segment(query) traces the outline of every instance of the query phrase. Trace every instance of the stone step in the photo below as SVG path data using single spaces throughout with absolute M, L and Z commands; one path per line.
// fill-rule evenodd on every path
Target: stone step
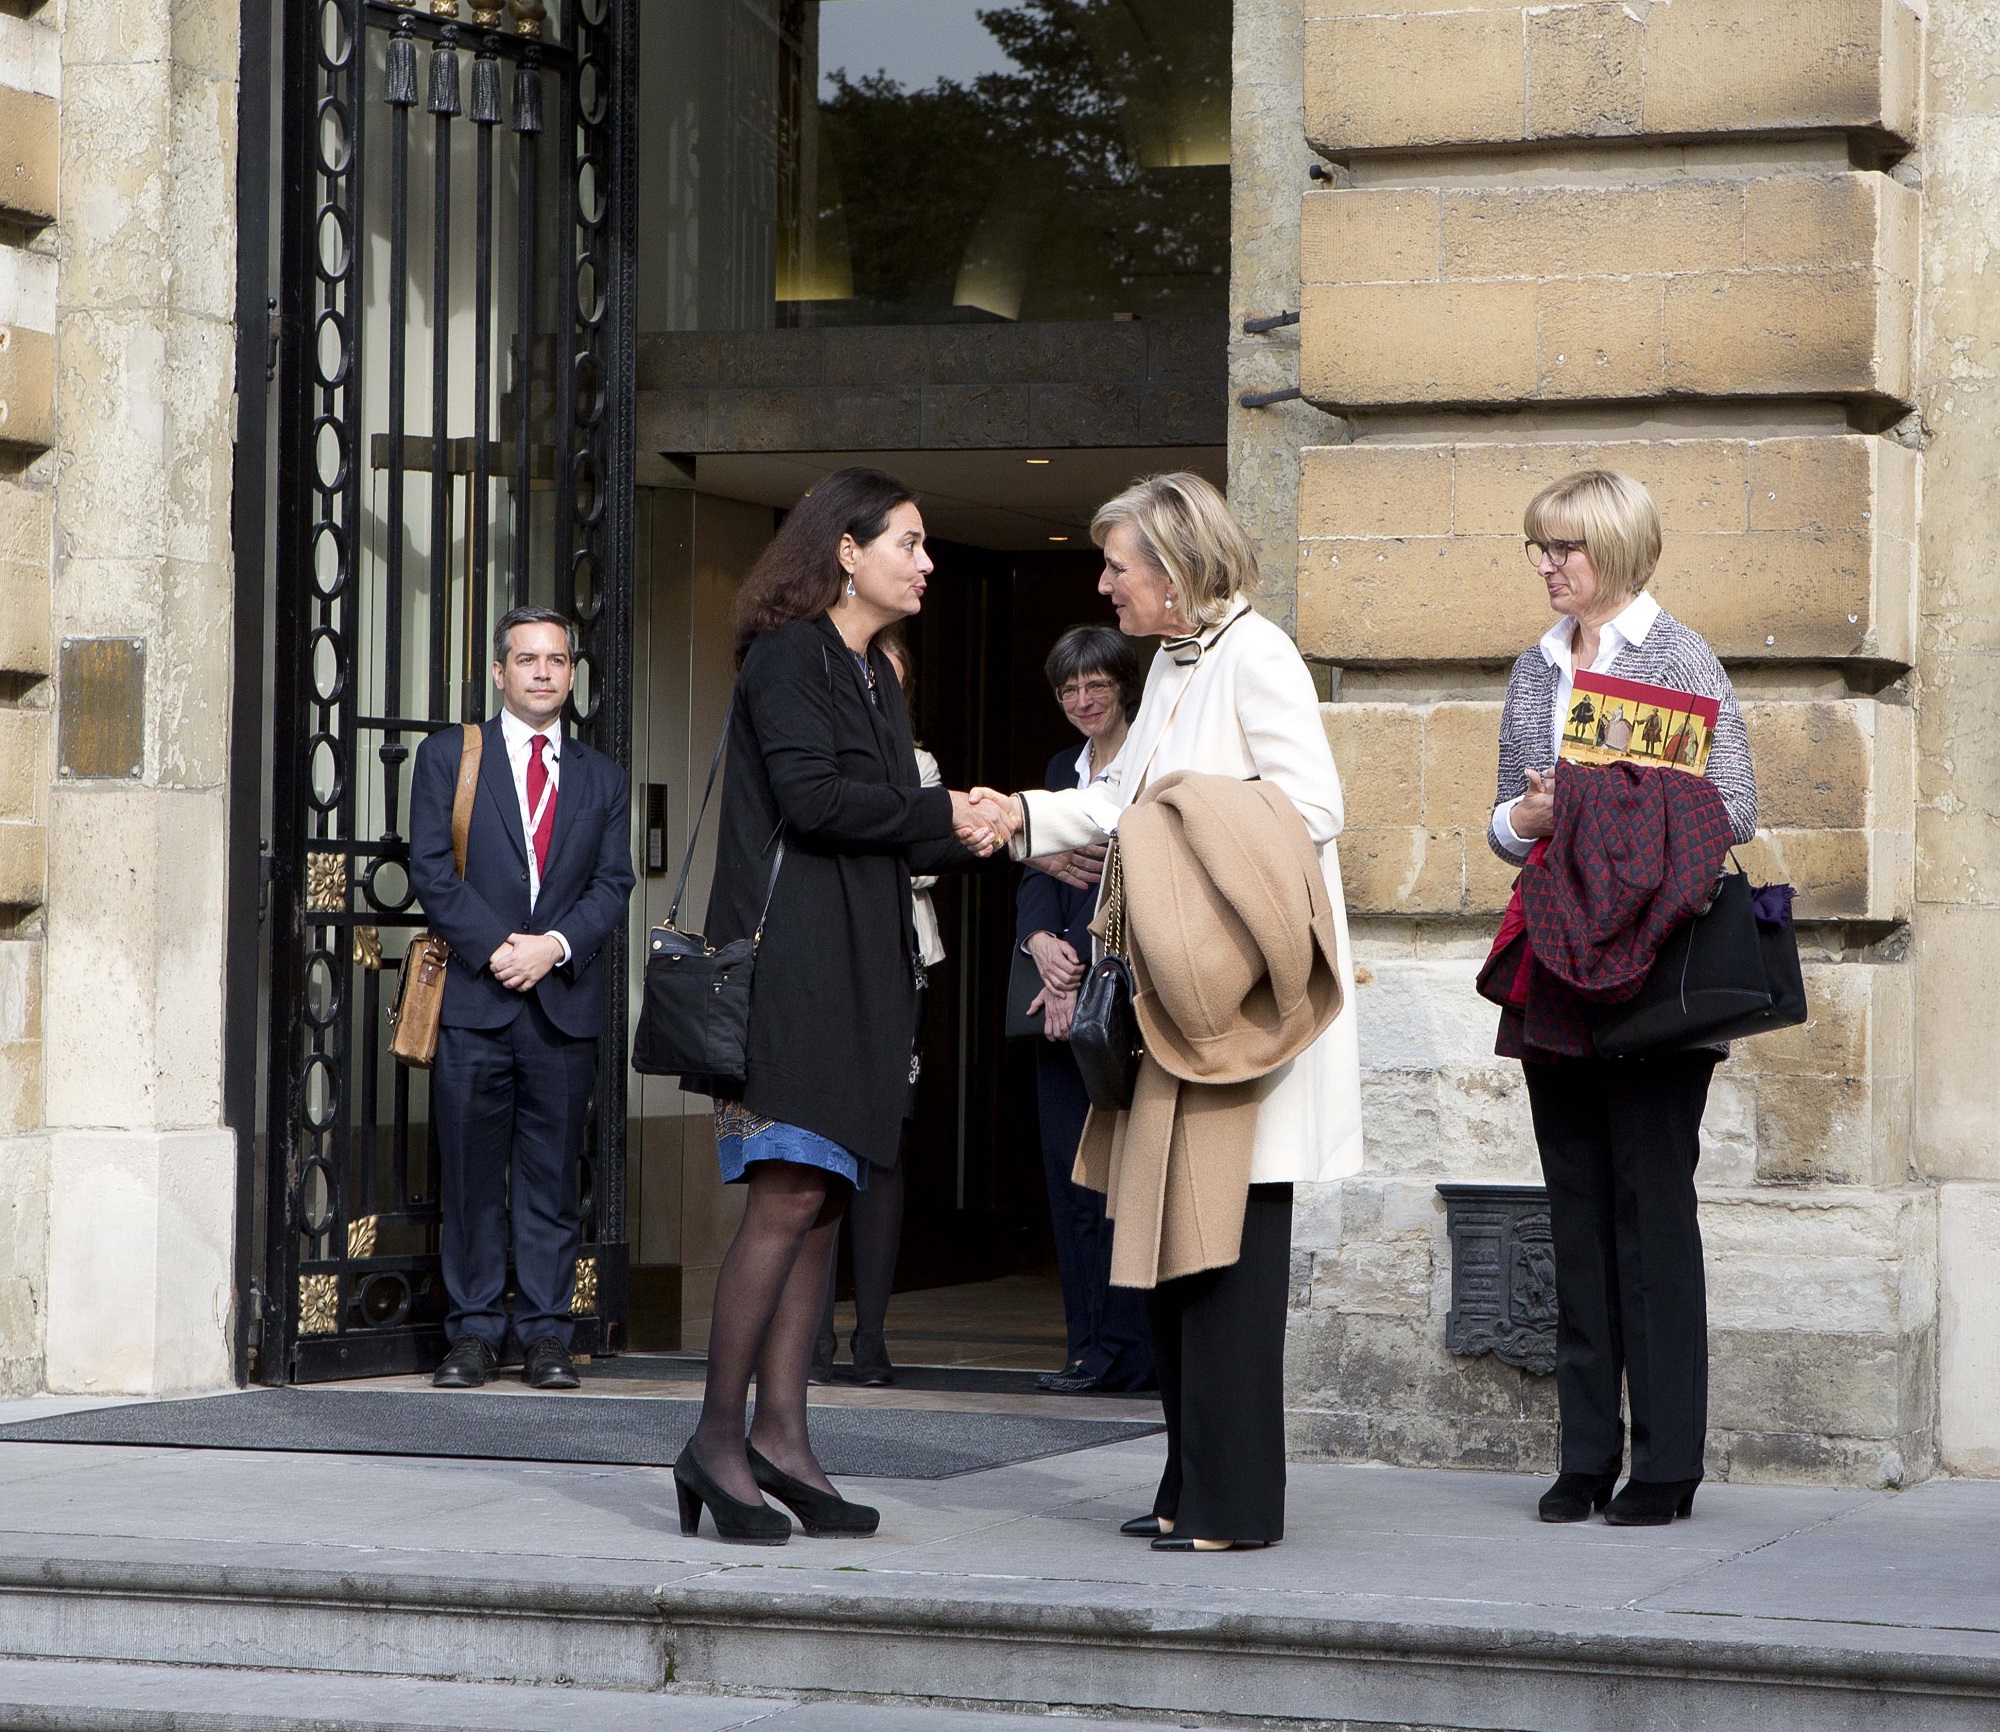
M 861 1732 L 1051 1732 L 1048 1717 L 935 1707 L 894 1706 L 872 1701 L 797 1701 L 781 1698 L 723 1695 L 671 1686 L 661 1691 L 624 1691 L 240 1668 L 150 1665 L 102 1661 L 0 1660 L 0 1732 L 579 1732 Z M 1170 1732 L 1165 1726 L 1121 1721 L 1121 1732 Z
M 1730 1732 L 1989 1732 L 2000 1720 L 2000 1649 L 1989 1634 L 1703 1615 L 1673 1617 L 1553 1608 L 1533 1627 L 1476 1600 L 1412 1603 L 1384 1595 L 1357 1616 L 1354 1599 L 1298 1590 L 1249 1594 L 1229 1588 L 1225 1558 L 1195 1586 L 742 1563 L 669 1584 L 596 1559 L 545 1560 L 541 1577 L 224 1564 L 181 1558 L 69 1554 L 0 1560 L 0 1654 L 261 1672 L 285 1665 L 315 1725 L 326 1724 L 325 1692 L 426 1678 L 459 1687 L 542 1686 L 714 1712 L 714 1699 L 656 1694 L 673 1686 L 787 1699 L 835 1694 L 1172 1718 L 1177 1726 L 1221 1724 L 1236 1717 L 1524 1732 Z M 649 1727 L 756 1723 L 653 1718 Z

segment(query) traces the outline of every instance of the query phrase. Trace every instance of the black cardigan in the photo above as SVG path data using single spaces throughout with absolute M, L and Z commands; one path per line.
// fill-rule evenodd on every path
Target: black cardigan
M 877 700 L 871 704 L 859 664 L 825 616 L 772 630 L 752 643 L 739 677 L 730 728 L 715 876 L 704 930 L 719 945 L 755 929 L 781 824 L 785 852 L 755 968 L 743 1102 L 754 1113 L 824 1135 L 877 1166 L 894 1167 L 910 1093 L 918 970 L 909 877 L 975 862 L 954 836 L 949 792 L 921 787 L 900 686 L 880 649 L 870 650 Z

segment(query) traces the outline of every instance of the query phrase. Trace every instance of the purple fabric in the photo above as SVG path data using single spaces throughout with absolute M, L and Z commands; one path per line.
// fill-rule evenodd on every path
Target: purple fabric
M 1755 919 L 1764 925 L 1786 925 L 1792 921 L 1792 906 L 1795 894 L 1794 887 L 1787 883 L 1778 883 L 1753 888 L 1753 908 Z

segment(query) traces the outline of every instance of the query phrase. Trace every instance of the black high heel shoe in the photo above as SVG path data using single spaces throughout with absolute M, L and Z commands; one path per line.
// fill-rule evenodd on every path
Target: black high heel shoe
M 708 1508 L 718 1536 L 725 1541 L 770 1546 L 785 1545 L 791 1536 L 791 1521 L 759 1500 L 753 1504 L 734 1499 L 717 1484 L 698 1461 L 691 1441 L 683 1450 L 673 1467 L 682 1536 L 696 1535 L 703 1506 Z M 751 1451 L 752 1466 L 762 1460 Z
M 1668 1482 L 1651 1482 L 1630 1478 L 1611 1501 L 1605 1512 L 1607 1524 L 1622 1526 L 1669 1526 L 1674 1519 L 1691 1517 L 1695 1492 L 1701 1482 L 1697 1479 Z
M 753 1446 L 746 1446 L 751 1471 L 759 1486 L 789 1507 L 809 1537 L 867 1537 L 876 1533 L 880 1517 L 878 1509 L 844 1499 L 837 1494 L 822 1491 L 780 1469 Z
M 1129 1519 L 1121 1524 L 1119 1531 L 1122 1535 L 1152 1539 L 1160 1537 L 1165 1533 L 1158 1515 L 1149 1514 Z
M 1617 1482 L 1617 1474 L 1599 1475 L 1564 1471 L 1541 1497 L 1538 1508 L 1540 1520 L 1546 1523 L 1571 1523 L 1585 1521 L 1592 1512 L 1604 1510 L 1611 1501 Z

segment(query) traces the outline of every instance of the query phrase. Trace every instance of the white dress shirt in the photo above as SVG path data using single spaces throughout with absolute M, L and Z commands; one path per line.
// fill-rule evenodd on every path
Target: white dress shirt
M 1563 726 L 1571 705 L 1575 676 L 1572 653 L 1578 622 L 1564 616 L 1541 639 L 1538 646 L 1546 661 L 1558 671 L 1558 682 L 1551 719 L 1550 764 L 1560 757 Z M 1650 594 L 1642 590 L 1624 609 L 1601 629 L 1598 652 L 1589 672 L 1607 672 L 1624 648 L 1642 644 L 1663 610 Z M 1502 848 L 1518 859 L 1525 859 L 1534 843 L 1517 835 L 1511 823 L 1511 814 L 1520 797 L 1497 805 L 1491 823 L 1492 835 Z
M 937 882 L 936 874 L 912 876 L 913 918 L 920 962 L 927 969 L 937 966 L 946 956 L 939 923 L 930 892 Z M 924 748 L 916 746 L 915 756 L 920 775 L 920 786 L 926 788 L 943 786 L 943 779 L 936 758 Z
M 559 798 L 560 764 L 563 742 L 560 718 L 544 729 L 536 730 L 504 707 L 501 716 L 502 733 L 518 804 L 529 874 L 529 898 L 531 912 L 539 899 L 540 867 L 534 844 L 536 814 L 531 807 L 527 783 L 528 770 L 534 756 L 533 741 L 539 737 L 549 742 L 543 756 L 549 779 L 546 790 L 548 800 Z M 560 932 L 550 932 L 562 948 L 562 963 L 568 963 L 572 954 L 569 944 Z

